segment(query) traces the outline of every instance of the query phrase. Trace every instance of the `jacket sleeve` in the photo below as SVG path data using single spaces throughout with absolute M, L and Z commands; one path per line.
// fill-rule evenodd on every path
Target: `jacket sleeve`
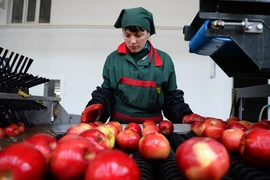
M 182 116 L 193 113 L 189 106 L 184 100 L 184 92 L 181 90 L 177 90 L 179 89 L 166 93 L 165 99 L 163 107 L 163 113 L 165 117 L 169 120 L 174 123 L 181 123 Z
M 92 99 L 90 100 L 86 106 L 86 107 L 92 104 L 94 104 L 98 103 L 102 104 L 104 109 L 104 113 L 101 116 L 99 120 L 105 122 L 106 122 L 110 115 L 111 115 L 111 111 L 112 111 L 115 100 L 114 99 L 114 90 L 110 88 L 105 88 L 97 87 L 97 89 L 93 91 L 91 95 L 92 95 Z

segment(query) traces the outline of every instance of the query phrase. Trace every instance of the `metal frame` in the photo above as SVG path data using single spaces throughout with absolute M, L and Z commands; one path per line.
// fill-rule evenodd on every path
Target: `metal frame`
M 242 119 L 243 110 L 243 100 L 246 98 L 258 98 L 269 97 L 270 95 L 270 85 L 261 85 L 257 86 L 254 86 L 242 88 L 236 88 L 235 91 L 235 96 L 234 101 L 233 99 L 235 105 L 234 108 L 234 113 L 233 115 Z M 239 105 L 236 105 L 237 104 Z

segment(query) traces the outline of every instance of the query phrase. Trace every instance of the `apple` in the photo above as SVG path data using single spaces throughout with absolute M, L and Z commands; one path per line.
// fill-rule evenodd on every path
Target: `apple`
M 190 130 L 198 136 L 202 136 L 201 128 L 202 126 L 202 122 L 196 121 L 192 123 L 190 127 Z
M 103 126 L 108 127 L 114 136 L 116 138 L 119 133 L 119 131 L 117 127 L 111 124 L 104 124 L 100 126 Z
M 106 136 L 109 142 L 109 148 L 112 149 L 114 148 L 115 142 L 115 137 L 113 133 L 111 132 L 110 128 L 109 128 L 105 126 L 99 126 L 94 129 L 97 129 L 104 133 Z
M 16 124 L 12 124 L 7 127 L 5 128 L 4 129 L 7 136 L 15 136 L 20 134 L 20 132 L 19 128 Z
M 263 167 L 261 168 L 269 167 L 270 157 L 270 145 L 269 147 L 270 141 L 270 130 L 255 128 L 256 129 L 251 129 L 245 132 L 241 139 L 239 150 L 240 150 L 240 154 L 244 161 L 257 167 Z
M 206 119 L 206 117 L 201 116 L 197 114 L 193 113 L 193 114 L 184 115 L 182 119 L 182 123 L 185 124 L 192 124 L 192 123 L 197 121 L 200 122 L 204 122 Z
M 110 124 L 113 125 L 117 127 L 120 133 L 123 129 L 122 124 L 120 122 L 113 120 L 111 121 L 110 121 L 106 124 Z
M 226 119 L 226 122 L 236 121 L 240 121 L 241 120 L 237 117 L 228 117 L 230 118 Z
M 97 129 L 89 129 L 91 130 L 86 130 L 79 135 L 90 141 L 90 143 L 94 146 L 97 153 L 99 153 L 101 151 L 108 149 L 110 149 L 110 143 L 107 137 L 104 133 Z
M 102 121 L 98 120 L 96 121 L 93 122 L 93 123 L 99 126 L 100 126 L 104 124 Z
M 25 132 L 25 126 L 24 125 L 20 125 L 19 127 L 18 125 L 20 133 L 23 132 Z
M 225 147 L 228 151 L 229 152 L 239 152 L 240 141 L 244 133 L 244 131 L 240 129 L 227 129 L 223 131 L 220 138 L 220 141 Z
M 241 120 L 237 122 L 239 122 L 239 123 L 244 125 L 248 130 L 251 125 L 251 123 L 249 121 L 245 120 Z
M 128 130 L 124 130 L 119 133 L 116 139 L 116 143 L 120 149 L 124 151 L 129 153 L 133 152 L 138 149 L 139 146 L 140 136 L 137 132 L 127 129 Z
M 57 145 L 57 146 L 63 142 L 63 141 L 74 138 L 76 138 L 80 135 L 67 134 L 69 135 L 65 135 L 58 140 Z
M 156 127 L 156 122 L 155 121 L 151 119 L 149 119 L 145 120 L 142 124 L 143 128 L 144 128 L 149 125 L 155 125 Z
M 142 136 L 144 136 L 148 134 L 153 133 L 159 132 L 159 130 L 158 126 L 154 125 L 149 125 L 145 127 L 144 127 L 142 131 Z
M 6 133 L 5 134 L 5 130 L 2 128 L 0 128 L 0 139 L 3 139 L 4 138 Z
M 247 129 L 248 128 L 244 125 L 238 122 L 241 122 L 239 121 L 232 121 L 228 123 L 226 127 L 226 129 L 241 129 L 242 131 L 246 131 Z
M 169 135 L 173 133 L 174 131 L 174 126 L 172 122 L 168 120 L 164 120 L 160 122 L 159 122 L 158 126 L 159 128 L 159 132 L 164 135 Z
M 79 124 L 72 126 L 68 128 L 66 134 L 70 134 L 77 135 L 81 134 L 83 131 L 88 130 L 93 128 L 88 124 L 86 123 L 79 123 Z
M 181 144 L 177 147 L 176 152 L 176 162 L 179 169 L 186 178 L 187 179 L 208 179 L 215 180 L 222 179 L 227 173 L 229 169 L 230 165 L 230 160 L 228 152 L 224 146 L 219 142 L 211 138 L 205 137 L 192 137 Z
M 225 121 L 222 120 L 223 125 L 226 130 L 226 128 L 229 122 Z
M 222 132 L 226 129 L 225 128 L 223 124 L 222 120 L 216 119 L 206 119 L 202 124 L 201 130 L 202 132 L 202 136 L 206 137 L 210 137 L 216 140 L 219 140 L 220 137 Z
M 270 128 L 270 121 L 268 120 L 261 120 L 257 123 L 260 123 L 268 125 Z
M 96 157 L 96 153 L 94 148 L 93 146 L 88 140 L 81 136 L 77 136 L 79 137 L 67 139 L 57 146 L 51 154 L 49 163 L 50 171 L 54 177 L 54 178 L 64 180 L 68 180 L 79 179 L 83 178 L 86 169 L 90 161 L 94 159 Z
M 257 123 L 251 124 L 252 125 L 248 128 L 251 129 L 255 129 L 259 128 L 260 129 L 267 129 L 265 130 L 270 129 L 270 127 L 267 125 L 263 123 L 255 122 Z
M 130 180 L 140 180 L 140 174 L 141 176 L 140 170 L 134 159 L 132 158 L 128 155 L 120 150 L 116 149 L 112 149 L 114 150 L 107 150 L 103 151 L 97 155 L 95 159 L 90 163 L 89 164 L 86 171 L 84 180 L 85 179 L 94 180 L 125 180 L 123 179 Z
M 142 129 L 140 125 L 134 122 L 132 122 L 128 123 L 125 127 L 124 130 L 132 130 L 136 132 L 141 136 L 142 136 Z
M 162 134 L 160 133 L 155 132 L 142 136 L 139 142 L 139 151 L 143 158 L 144 157 L 146 159 L 165 159 L 169 156 L 170 150 L 170 144 L 166 137 Z
M 52 136 L 48 134 L 42 133 L 36 133 L 26 138 L 24 142 L 32 144 L 37 150 L 41 152 L 44 157 L 46 161 L 47 163 L 49 159 L 49 157 L 51 153 L 56 147 L 58 142 L 57 139 Z
M 15 143 L 10 145 L 6 147 L 2 150 L 0 152 L 0 179 L 7 180 L 28 180 L 33 179 L 38 180 L 42 180 L 43 177 L 45 173 L 46 165 L 45 160 L 43 156 L 39 151 L 35 149 L 35 147 L 30 144 L 19 142 L 21 143 Z
M 95 128 L 99 126 L 93 122 L 89 122 L 86 124 L 88 124 L 93 128 Z

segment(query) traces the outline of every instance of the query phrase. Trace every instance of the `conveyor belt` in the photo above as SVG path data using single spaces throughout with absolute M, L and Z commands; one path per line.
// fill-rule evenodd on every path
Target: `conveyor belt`
M 139 149 L 133 153 L 133 157 L 137 164 L 141 172 L 141 180 L 184 180 L 185 178 L 178 169 L 176 162 L 176 157 L 175 152 L 177 147 L 182 143 L 191 138 L 197 136 L 193 132 L 189 131 L 181 134 L 175 132 L 167 137 L 171 145 L 171 149 L 169 157 L 165 160 L 147 160 L 143 158 L 140 154 Z M 241 158 L 238 153 L 230 153 L 230 164 L 231 162 L 230 168 L 227 174 L 221 180 L 270 180 L 270 173 L 268 169 L 260 169 L 252 166 L 244 162 Z M 64 136 L 63 134 L 56 137 L 59 139 Z

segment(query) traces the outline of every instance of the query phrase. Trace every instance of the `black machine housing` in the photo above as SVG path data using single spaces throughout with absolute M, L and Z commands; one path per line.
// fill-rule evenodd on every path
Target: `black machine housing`
M 267 104 L 267 98 L 270 94 L 270 88 L 268 85 L 268 80 L 270 76 L 270 0 L 200 0 L 199 11 L 196 15 L 191 24 L 184 26 L 183 32 L 185 41 L 189 41 L 189 49 L 190 53 L 195 53 L 200 55 L 209 56 L 228 76 L 233 78 L 236 82 L 240 82 L 240 85 L 234 85 L 233 94 L 235 102 L 232 116 L 236 116 L 243 119 L 243 100 L 249 98 L 265 98 L 257 100 L 261 106 Z M 253 116 L 250 120 L 259 117 L 259 111 L 262 107 L 255 107 L 249 108 L 246 102 L 246 109 L 251 109 L 255 110 L 257 108 L 257 112 L 247 112 L 249 117 Z M 264 113 L 264 119 L 268 113 Z M 254 105 L 253 101 L 250 106 Z M 242 83 L 246 81 L 248 83 Z M 248 119 L 246 116 L 244 119 Z

